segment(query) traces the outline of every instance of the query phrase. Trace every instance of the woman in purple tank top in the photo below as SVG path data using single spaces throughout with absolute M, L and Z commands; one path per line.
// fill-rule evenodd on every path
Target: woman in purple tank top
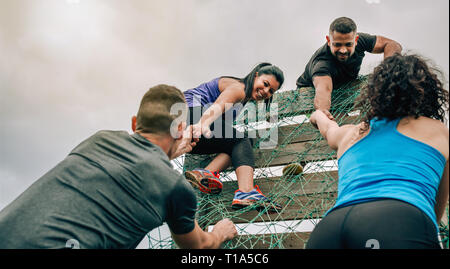
M 190 154 L 219 154 L 203 169 L 196 169 L 185 172 L 185 176 L 194 187 L 205 193 L 220 193 L 223 185 L 219 178 L 219 172 L 224 170 L 231 165 L 235 168 L 238 184 L 238 189 L 232 202 L 232 208 L 237 209 L 258 203 L 258 208 L 267 208 L 271 211 L 279 210 L 280 206 L 276 204 L 262 194 L 258 187 L 254 183 L 254 169 L 255 165 L 252 142 L 249 138 L 245 138 L 243 134 L 233 128 L 233 122 L 237 114 L 236 103 L 241 108 L 247 102 L 251 100 L 258 101 L 263 101 L 267 104 L 271 103 L 272 96 L 282 85 L 284 81 L 284 74 L 278 67 L 268 63 L 260 63 L 246 77 L 240 78 L 225 76 L 214 79 L 195 88 L 183 92 L 189 107 L 189 124 L 193 124 L 193 138 L 200 138 Z M 230 113 L 234 115 L 227 116 Z

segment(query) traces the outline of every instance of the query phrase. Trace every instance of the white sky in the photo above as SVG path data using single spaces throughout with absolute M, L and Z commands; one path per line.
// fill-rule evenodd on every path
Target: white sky
M 329 25 L 334 18 L 344 15 L 353 18 L 362 32 L 383 35 L 401 42 L 405 50 L 418 53 L 430 59 L 443 70 L 447 80 L 449 72 L 449 0 L 422 1 L 416 0 L 345 0 L 339 1 L 311 0 L 163 0 L 0 0 L 0 7 L 0 97 L 0 210 L 8 204 L 36 180 L 59 162 L 81 141 L 101 129 L 130 130 L 130 119 L 136 112 L 141 98 L 148 88 L 162 82 L 186 90 L 220 75 L 244 76 L 259 62 L 268 61 L 279 66 L 284 71 L 286 80 L 283 89 L 294 89 L 296 81 L 313 52 L 324 43 Z M 368 55 L 364 61 L 361 73 L 366 74 L 381 61 L 382 55 Z

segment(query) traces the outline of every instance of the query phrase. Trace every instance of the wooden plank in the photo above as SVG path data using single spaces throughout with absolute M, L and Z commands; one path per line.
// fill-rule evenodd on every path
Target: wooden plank
M 268 248 L 277 249 L 304 249 L 307 241 L 311 233 L 309 232 L 299 232 L 295 233 L 269 234 L 247 235 L 241 235 L 237 236 L 233 239 L 226 243 L 227 248 L 238 249 L 270 249 Z
M 280 212 L 270 213 L 255 210 L 253 206 L 238 210 L 231 209 L 231 203 L 238 186 L 236 181 L 225 182 L 222 193 L 218 195 L 214 195 L 200 194 L 198 198 L 200 206 L 199 211 L 204 220 L 201 226 L 207 226 L 225 217 L 231 218 L 236 223 L 242 223 L 268 221 L 298 220 L 321 217 L 326 211 L 334 205 L 337 193 L 337 179 L 338 175 L 337 171 L 324 172 L 300 175 L 295 177 L 278 177 L 262 179 L 256 179 L 255 184 L 259 186 L 262 192 L 283 207 Z
M 270 128 L 266 128 L 261 130 L 252 130 L 253 132 L 252 137 L 256 137 L 256 139 L 264 139 L 269 140 L 274 134 L 276 132 L 277 143 L 282 144 L 302 142 L 319 140 L 323 139 L 318 130 L 308 121 L 303 123 L 282 126 Z M 349 124 L 357 124 L 362 120 L 360 115 L 353 116 L 341 115 L 336 115 L 335 118 L 336 122 L 340 125 Z
M 286 145 L 281 145 L 273 149 L 257 149 L 254 151 L 255 161 L 256 168 L 284 165 L 294 162 L 304 163 L 318 161 L 329 160 L 336 159 L 335 151 L 330 148 L 325 140 L 321 140 L 321 141 L 294 143 Z
M 287 145 L 282 144 L 274 148 L 254 149 L 255 164 L 255 168 L 283 165 L 295 162 L 304 163 L 316 161 L 331 160 L 336 158 L 335 152 L 330 148 L 325 140 L 317 141 L 311 141 L 287 144 Z M 183 167 L 185 171 L 194 169 L 195 168 L 203 168 L 207 166 L 217 154 L 206 155 L 186 154 L 185 161 Z
M 206 227 L 212 225 L 225 217 L 229 218 L 235 223 L 247 223 L 273 221 L 300 220 L 321 218 L 325 212 L 329 210 L 334 205 L 337 194 L 336 192 L 326 192 L 308 195 L 303 195 L 298 193 L 285 191 L 276 195 L 272 195 L 272 200 L 275 201 L 283 207 L 279 212 L 270 213 L 265 210 L 259 211 L 255 209 L 255 206 L 251 206 L 238 210 L 231 209 L 231 204 L 233 197 L 233 193 L 229 194 L 219 195 L 214 199 L 200 200 L 202 205 L 199 209 L 199 213 L 202 217 L 199 223 L 201 227 Z
M 333 171 L 323 172 L 303 174 L 296 176 L 286 176 L 263 178 L 259 178 L 254 180 L 255 184 L 259 186 L 261 190 L 269 193 L 274 190 L 279 188 L 301 190 L 302 193 L 306 195 L 323 192 L 333 192 L 337 191 L 337 184 L 336 184 L 338 177 L 338 171 Z M 224 191 L 233 190 L 238 184 L 232 184 L 232 182 L 224 182 Z

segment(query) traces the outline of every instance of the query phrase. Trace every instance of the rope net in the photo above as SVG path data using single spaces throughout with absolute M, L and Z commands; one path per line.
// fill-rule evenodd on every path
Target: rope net
M 297 90 L 280 92 L 275 95 L 269 114 L 266 108 L 249 102 L 235 121 L 235 127 L 253 138 L 256 166 L 254 183 L 259 186 L 262 192 L 273 201 L 282 206 L 281 210 L 271 213 L 261 203 L 238 210 L 231 209 L 231 203 L 238 186 L 234 172 L 230 169 L 219 173 L 224 185 L 221 194 L 204 194 L 197 190 L 198 209 L 197 220 L 202 229 L 210 230 L 214 224 L 224 218 L 230 218 L 236 225 L 239 236 L 223 244 L 222 249 L 269 249 L 304 248 L 310 233 L 326 211 L 334 205 L 337 195 L 337 167 L 336 152 L 331 150 L 318 131 L 310 124 L 308 119 L 313 109 L 314 90 L 310 87 Z M 360 91 L 367 84 L 367 76 L 360 76 L 358 79 L 333 91 L 331 112 L 339 125 L 346 124 L 359 123 L 365 114 L 358 98 Z M 173 161 L 174 167 L 181 172 L 207 166 L 216 155 L 203 155 L 187 154 Z M 150 248 L 163 249 L 177 248 L 171 237 L 167 226 L 160 226 L 147 235 Z M 440 235 L 443 246 L 447 248 L 449 243 L 448 226 L 449 213 L 447 204 L 446 221 L 440 223 Z M 302 174 L 282 174 L 282 168 L 291 163 L 299 163 L 303 168 Z M 260 210 L 255 209 L 262 206 Z

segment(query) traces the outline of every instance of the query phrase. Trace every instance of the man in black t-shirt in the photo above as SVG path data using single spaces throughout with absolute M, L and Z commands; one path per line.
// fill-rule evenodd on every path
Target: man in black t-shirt
M 173 108 L 180 108 L 172 112 L 188 112 L 182 92 L 174 87 L 161 85 L 152 88 L 143 96 L 137 116 L 132 117 L 132 135 L 125 131 L 100 131 L 84 141 L 71 151 L 66 158 L 34 183 L 17 198 L 0 212 L 0 249 L 9 248 L 18 249 L 27 248 L 135 248 L 148 232 L 166 222 L 176 243 L 182 248 L 217 248 L 225 241 L 234 237 L 237 233 L 234 224 L 227 219 L 218 222 L 210 233 L 201 229 L 195 219 L 197 204 L 195 192 L 186 179 L 179 173 L 172 169 L 171 159 L 191 150 L 196 143 L 192 141 L 192 126 L 186 129 L 186 117 L 171 114 Z
M 384 53 L 384 59 L 396 53 L 400 53 L 402 49 L 401 45 L 395 41 L 379 35 L 372 35 L 364 33 L 358 33 L 356 25 L 352 19 L 345 17 L 341 17 L 334 20 L 330 26 L 329 35 L 326 36 L 327 42 L 315 52 L 307 64 L 304 72 L 298 79 L 296 83 L 298 88 L 303 87 L 314 87 L 316 92 L 314 102 L 315 109 L 323 111 L 331 120 L 333 117 L 329 111 L 331 104 L 331 94 L 333 89 L 337 89 L 344 84 L 357 78 L 362 62 L 366 52 L 375 53 Z

